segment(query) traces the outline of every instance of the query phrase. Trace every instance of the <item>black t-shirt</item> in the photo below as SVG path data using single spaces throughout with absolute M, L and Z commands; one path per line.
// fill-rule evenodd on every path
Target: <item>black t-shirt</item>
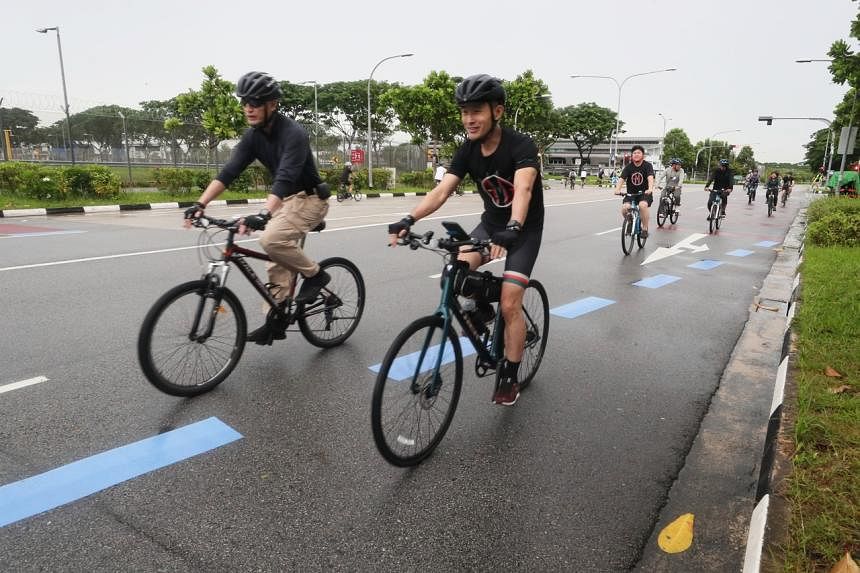
M 350 177 L 352 172 L 350 166 L 344 166 L 340 179 L 340 182 L 345 185 L 348 185 L 350 181 Z
M 541 178 L 537 147 L 529 137 L 507 128 L 502 128 L 501 140 L 497 148 L 490 156 L 483 157 L 480 142 L 468 140 L 458 149 L 453 158 L 448 172 L 462 179 L 468 174 L 477 182 L 478 191 L 484 202 L 484 211 L 481 221 L 494 226 L 505 226 L 511 217 L 511 206 L 500 208 L 495 206 L 480 184 L 484 178 L 494 175 L 513 184 L 515 171 L 519 169 L 529 167 L 535 168 L 538 172 L 533 185 L 530 204 L 523 228 L 542 227 L 544 218 L 543 186 Z
M 648 176 L 654 177 L 655 173 L 652 164 L 647 161 L 643 161 L 638 167 L 632 162 L 625 166 L 621 173 L 620 177 L 625 180 L 627 193 L 632 195 L 643 193 L 649 189 Z

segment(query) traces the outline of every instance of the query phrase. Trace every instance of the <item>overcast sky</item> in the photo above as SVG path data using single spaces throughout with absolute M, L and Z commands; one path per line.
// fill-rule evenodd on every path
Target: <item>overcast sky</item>
M 759 115 L 828 118 L 846 88 L 832 84 L 826 63 L 797 64 L 795 59 L 824 58 L 833 40 L 847 37 L 859 3 L 846 0 L 617 0 L 613 2 L 573 0 L 438 0 L 434 2 L 366 0 L 360 3 L 331 0 L 308 2 L 261 0 L 245 2 L 162 0 L 9 2 L 1 7 L 4 52 L 0 61 L 0 94 L 4 106 L 32 109 L 48 124 L 61 118 L 62 91 L 55 33 L 37 34 L 34 29 L 59 25 L 70 104 L 73 114 L 93 105 L 114 103 L 134 108 L 139 101 L 169 98 L 201 84 L 201 67 L 212 64 L 231 82 L 248 70 L 264 70 L 283 80 L 327 82 L 366 79 L 377 61 L 392 54 L 414 52 L 414 57 L 387 61 L 378 68 L 373 79 L 418 84 L 431 70 L 444 70 L 454 75 L 489 73 L 510 80 L 529 68 L 550 87 L 555 107 L 592 101 L 615 110 L 619 91 L 610 79 L 570 79 L 573 74 L 613 75 L 619 82 L 631 74 L 674 67 L 678 71 L 633 78 L 621 90 L 621 115 L 630 136 L 661 136 L 665 117 L 667 129 L 682 127 L 694 143 L 724 130 L 743 130 L 717 138 L 751 146 L 762 161 L 801 161 L 811 133 L 825 124 L 811 121 L 780 121 L 769 127 L 756 121 Z

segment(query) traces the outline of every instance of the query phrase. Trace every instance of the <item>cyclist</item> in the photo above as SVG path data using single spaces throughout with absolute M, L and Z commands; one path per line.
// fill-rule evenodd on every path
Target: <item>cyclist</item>
M 256 158 L 272 173 L 273 183 L 263 209 L 257 214 L 247 216 L 240 220 L 240 232 L 264 231 L 259 242 L 272 261 L 266 265 L 273 296 L 280 302 L 286 297 L 296 273 L 301 273 L 305 279 L 295 301 L 302 302 L 313 300 L 331 277 L 301 250 L 300 239 L 323 220 L 329 208 L 327 200 L 330 192 L 319 176 L 310 148 L 308 133 L 295 121 L 277 111 L 282 89 L 272 76 L 261 72 L 249 72 L 239 79 L 235 92 L 240 100 L 249 129 L 245 131 L 228 162 L 202 193 L 197 202 L 185 211 L 185 226 L 189 227 L 193 218 L 201 216 L 206 206 L 224 191 Z M 248 335 L 248 340 L 263 345 L 285 337 L 286 324 L 270 313 L 265 324 Z
M 792 173 L 788 172 L 782 179 L 783 201 L 783 205 L 786 202 L 790 195 L 794 184 L 794 178 Z
M 354 175 L 352 169 L 352 163 L 347 160 L 344 165 L 341 175 L 340 180 L 341 191 L 349 193 L 351 195 L 353 192 L 353 187 Z
M 747 174 L 746 181 L 747 193 L 751 195 L 753 202 L 755 199 L 755 193 L 759 184 L 759 174 L 756 168 L 754 168 Z
M 717 168 L 710 174 L 705 186 L 705 191 L 710 191 L 707 207 L 709 214 L 706 220 L 710 220 L 710 209 L 717 195 L 720 194 L 722 198 L 720 218 L 724 218 L 726 214 L 727 199 L 733 188 L 733 175 L 732 171 L 729 167 L 729 161 L 726 159 L 721 159 Z M 713 191 L 710 189 L 712 182 L 714 187 Z
M 772 171 L 766 183 L 766 201 L 771 197 L 769 196 L 774 196 L 774 206 L 776 203 L 776 199 L 778 195 L 780 184 L 779 173 L 776 171 Z
M 525 344 L 526 327 L 522 311 L 523 296 L 540 248 L 544 216 L 543 188 L 537 147 L 529 137 L 500 125 L 505 103 L 505 91 L 500 80 L 486 74 L 469 76 L 457 85 L 455 93 L 467 139 L 456 152 L 442 181 L 402 220 L 388 226 L 391 246 L 418 220 L 434 212 L 442 206 L 467 173 L 475 181 L 484 203 L 484 210 L 479 224 L 471 233 L 472 237 L 492 241 L 490 260 L 506 256 L 500 304 L 505 323 L 505 354 L 496 371 L 496 390 L 492 402 L 501 405 L 512 406 L 520 396 L 517 375 Z M 472 271 L 489 260 L 482 260 L 481 253 L 461 253 L 460 260 L 467 261 Z M 482 311 L 482 301 L 478 300 L 477 312 Z
M 680 211 L 682 186 L 685 179 L 685 173 L 682 167 L 682 161 L 678 158 L 674 158 L 670 160 L 670 167 L 660 173 L 658 187 L 662 188 L 661 197 L 661 202 L 670 191 L 674 191 L 675 203 L 675 211 L 679 213 Z
M 639 206 L 642 225 L 641 234 L 642 238 L 648 238 L 648 222 L 649 218 L 648 209 L 653 201 L 653 192 L 655 184 L 655 174 L 652 164 L 644 159 L 645 154 L 644 147 L 638 144 L 631 147 L 631 163 L 627 164 L 621 172 L 616 187 L 614 194 L 624 196 L 622 203 L 622 220 L 626 218 L 633 200 L 636 200 Z M 626 183 L 626 195 L 621 190 Z

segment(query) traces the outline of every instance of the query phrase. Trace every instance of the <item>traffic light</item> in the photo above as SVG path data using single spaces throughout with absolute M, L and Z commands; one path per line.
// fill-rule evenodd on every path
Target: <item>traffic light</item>
M 766 122 L 768 126 L 772 125 L 772 122 L 774 118 L 771 116 L 759 116 L 758 121 Z

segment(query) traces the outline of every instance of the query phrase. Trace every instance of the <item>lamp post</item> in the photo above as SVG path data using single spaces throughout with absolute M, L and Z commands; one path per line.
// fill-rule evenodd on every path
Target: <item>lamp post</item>
M 370 74 L 367 84 L 367 117 L 368 121 L 367 132 L 367 146 L 368 168 L 368 187 L 373 189 L 372 164 L 372 136 L 371 113 L 371 83 L 373 74 L 378 67 L 384 62 L 391 59 L 407 57 L 411 57 L 413 53 L 408 53 L 389 56 L 382 59 L 374 66 Z
M 596 75 L 571 75 L 570 77 L 574 79 L 579 78 L 594 78 L 609 79 L 616 83 L 618 91 L 618 96 L 616 112 L 615 145 L 613 156 L 613 168 L 615 168 L 617 163 L 618 148 L 620 124 L 621 98 L 622 88 L 626 82 L 634 77 L 649 75 L 658 73 L 676 71 L 678 68 L 669 68 L 665 69 L 657 70 L 633 74 L 626 77 L 620 82 L 612 76 Z
M 739 129 L 734 129 L 732 130 L 727 130 L 718 132 L 712 135 L 709 139 L 709 141 L 713 141 L 714 137 L 718 135 L 729 133 L 733 133 L 743 131 Z M 716 146 L 709 146 L 708 159 L 706 167 L 706 173 L 710 173 L 711 149 Z
M 665 143 L 664 143 L 666 131 L 666 126 L 667 118 L 661 113 L 656 114 L 661 117 L 663 121 L 663 129 L 660 147 L 660 160 L 662 165 L 665 165 L 665 158 L 663 157 L 664 153 Z M 671 118 L 668 119 L 671 120 Z
M 65 112 L 67 123 L 67 129 L 70 143 L 71 155 L 71 161 L 73 165 L 75 164 L 74 143 L 71 131 L 69 112 L 69 108 L 62 52 L 60 34 L 60 30 L 58 26 L 54 26 L 35 30 L 39 33 L 45 34 L 49 31 L 54 30 L 56 34 L 61 72 L 63 90 L 64 98 Z
M 526 102 L 532 99 L 546 99 L 551 98 L 551 94 L 535 94 L 534 98 L 530 98 L 521 102 L 516 108 L 514 117 L 513 128 L 515 131 L 517 128 L 518 118 L 518 114 L 521 108 Z
M 130 158 L 130 152 L 128 135 L 126 123 L 126 118 L 122 111 L 116 111 L 122 119 L 123 132 L 125 144 L 126 156 L 126 160 L 128 169 L 129 187 L 131 187 L 133 182 Z
M 314 133 L 315 142 L 314 145 L 314 154 L 316 158 L 317 166 L 319 163 L 319 157 L 318 136 L 319 120 L 318 109 L 317 88 L 318 84 L 314 79 L 309 81 L 301 82 L 301 85 L 313 84 L 314 94 L 314 118 L 315 116 Z

